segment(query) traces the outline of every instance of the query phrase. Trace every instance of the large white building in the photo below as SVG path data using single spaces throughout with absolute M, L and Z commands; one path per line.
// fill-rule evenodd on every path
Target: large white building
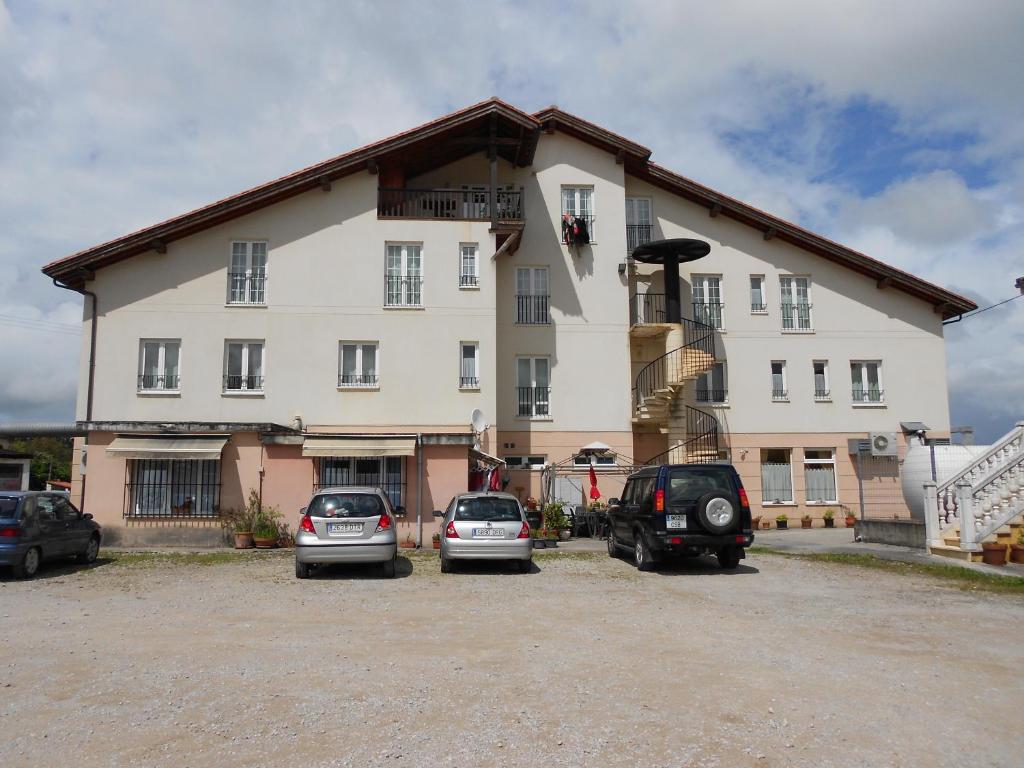
M 895 477 L 858 477 L 854 454 L 872 433 L 895 433 L 901 446 L 900 422 L 925 422 L 940 439 L 949 429 L 942 320 L 976 308 L 964 298 L 703 186 L 650 162 L 650 150 L 554 107 L 529 115 L 494 99 L 111 242 L 63 258 L 43 268 L 47 275 L 86 295 L 78 419 L 84 423 L 88 473 L 76 476 L 75 493 L 90 512 L 127 542 L 170 538 L 175 531 L 215 531 L 217 510 L 239 505 L 250 488 L 293 514 L 318 483 L 378 482 L 411 513 L 429 514 L 466 486 L 471 468 L 500 456 L 512 472 L 510 491 L 537 495 L 541 465 L 568 464 L 587 443 L 605 442 L 618 463 L 732 459 L 756 508 L 820 517 L 822 507 L 856 504 L 863 482 L 895 484 Z M 695 238 L 710 244 L 709 256 L 681 265 L 682 318 L 670 323 L 662 267 L 627 258 L 634 245 L 670 238 Z M 565 214 L 585 222 L 590 243 L 566 244 Z M 490 426 L 478 437 L 468 425 L 474 408 L 485 413 Z M 622 478 L 609 472 L 601 484 L 605 496 L 615 495 Z

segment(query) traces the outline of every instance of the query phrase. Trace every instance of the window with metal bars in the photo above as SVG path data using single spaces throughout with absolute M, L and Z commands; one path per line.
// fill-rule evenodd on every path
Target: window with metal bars
M 189 460 L 139 459 L 127 461 L 124 517 L 169 518 L 216 518 L 220 511 L 220 460 Z
M 228 304 L 264 305 L 266 301 L 267 259 L 267 243 L 263 241 L 235 241 L 231 244 L 232 252 L 228 278 Z
M 405 486 L 406 482 L 404 457 L 321 457 L 317 465 L 317 478 L 314 490 L 330 487 L 345 486 L 362 486 L 379 487 L 385 492 L 394 507 L 404 506 Z

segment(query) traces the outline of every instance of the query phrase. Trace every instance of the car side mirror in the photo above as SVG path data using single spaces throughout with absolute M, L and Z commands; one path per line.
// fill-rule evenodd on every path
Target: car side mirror
M 444 512 L 439 510 L 434 510 L 433 513 L 433 517 L 438 518 L 444 517 Z
M 307 511 L 307 507 L 302 507 L 299 511 L 300 516 L 305 516 Z
M 395 508 L 395 516 L 403 518 L 406 517 L 407 512 L 405 506 L 399 506 Z
M 83 512 L 82 517 L 87 520 L 92 520 L 94 516 L 90 513 L 84 513 Z
M 609 499 L 608 505 L 611 506 L 616 506 L 620 504 L 620 500 L 614 497 Z

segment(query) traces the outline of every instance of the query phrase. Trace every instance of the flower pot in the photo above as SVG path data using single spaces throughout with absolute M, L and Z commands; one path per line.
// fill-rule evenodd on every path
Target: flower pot
M 234 534 L 235 540 L 235 549 L 246 549 L 253 548 L 254 544 L 253 536 L 251 532 L 237 532 Z
M 276 537 L 265 537 L 253 536 L 253 541 L 256 548 L 267 549 L 275 548 L 277 545 L 277 541 Z
M 559 531 L 558 537 L 560 541 L 567 541 L 570 539 L 571 531 L 567 529 Z
M 404 540 L 399 544 L 400 548 L 407 549 L 415 549 L 415 542 L 411 540 Z
M 854 527 L 856 520 L 855 516 L 850 515 L 845 517 L 845 525 L 848 529 Z
M 431 543 L 433 544 L 433 549 L 438 550 L 440 549 L 441 545 L 441 544 L 440 540 L 435 540 Z
M 766 530 L 770 529 L 771 525 L 771 520 L 767 519 L 762 519 L 761 522 L 761 528 L 765 530 Z
M 533 538 L 533 545 L 535 549 L 542 549 L 546 548 L 547 544 L 545 539 L 539 538 Z
M 812 528 L 812 520 L 808 519 L 807 520 L 801 519 L 801 527 L 804 529 L 808 529 Z
M 982 545 L 982 559 L 985 564 L 1002 566 L 1006 564 L 1007 560 L 1007 546 L 996 542 L 984 542 Z
M 835 522 L 833 518 L 824 518 L 824 527 L 827 528 L 834 528 L 834 522 Z
M 776 520 L 776 526 L 778 530 L 788 530 L 788 520 Z
M 1011 544 L 1011 556 L 1010 558 L 1013 563 L 1024 564 L 1024 545 L 1018 544 Z

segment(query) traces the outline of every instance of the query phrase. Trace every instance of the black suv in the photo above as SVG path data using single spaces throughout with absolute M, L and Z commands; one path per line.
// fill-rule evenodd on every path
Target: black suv
M 685 555 L 716 554 L 722 568 L 734 569 L 745 556 L 744 549 L 752 544 L 751 515 L 748 500 L 737 471 L 729 464 L 687 464 L 649 467 L 632 474 L 628 479 L 621 499 L 611 499 L 608 512 L 609 532 L 607 541 L 609 555 L 616 558 L 621 547 L 633 549 L 636 566 L 641 570 L 652 570 L 665 555 Z

